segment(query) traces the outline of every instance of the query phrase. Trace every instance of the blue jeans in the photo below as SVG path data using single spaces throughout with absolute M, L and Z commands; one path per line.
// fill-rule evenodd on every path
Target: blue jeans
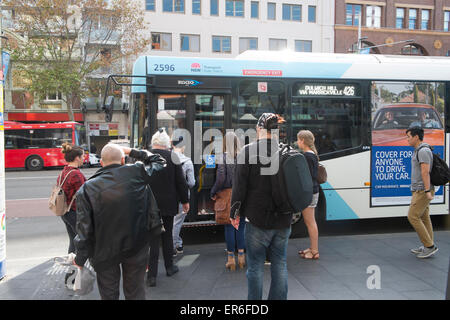
M 263 286 L 264 263 L 267 251 L 270 256 L 271 266 L 271 281 L 268 300 L 286 300 L 288 291 L 287 260 L 287 246 L 289 237 L 291 232 L 291 228 L 281 229 L 261 229 L 247 222 L 245 233 L 245 237 L 247 252 L 247 260 L 248 300 L 262 300 Z
M 187 215 L 186 213 L 183 213 L 183 211 L 181 203 L 179 203 L 179 213 L 174 217 L 173 230 L 173 245 L 174 249 L 179 248 L 183 246 L 183 242 L 180 233 L 182 227 L 185 219 Z
M 227 251 L 230 252 L 235 252 L 236 250 L 245 249 L 245 230 L 246 224 L 245 219 L 240 219 L 239 227 L 237 231 L 231 224 L 228 224 L 224 225 L 225 235 L 225 239 L 227 247 Z

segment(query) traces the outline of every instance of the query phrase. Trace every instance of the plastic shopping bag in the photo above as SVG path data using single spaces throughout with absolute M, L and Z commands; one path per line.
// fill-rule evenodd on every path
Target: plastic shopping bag
M 77 273 L 76 275 L 73 289 L 77 295 L 86 295 L 92 292 L 94 285 L 95 279 L 96 277 L 94 273 L 90 268 L 85 266 L 86 267 L 81 268 L 77 268 Z
M 88 261 L 83 268 L 76 267 L 73 263 L 75 256 L 72 252 L 69 256 L 55 258 L 54 261 L 60 265 L 69 267 L 69 271 L 74 271 L 67 280 L 66 284 L 67 288 L 74 291 L 78 295 L 86 295 L 93 291 L 94 284 L 96 277 L 95 273 L 89 263 Z

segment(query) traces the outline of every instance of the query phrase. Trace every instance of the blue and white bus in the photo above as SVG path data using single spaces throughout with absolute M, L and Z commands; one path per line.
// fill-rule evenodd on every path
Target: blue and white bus
M 248 51 L 233 59 L 185 57 L 140 56 L 134 64 L 130 113 L 132 147 L 149 147 L 151 135 L 163 126 L 171 134 L 176 128 L 185 128 L 194 135 L 200 124 L 200 133 L 212 128 L 220 130 L 255 128 L 258 117 L 264 112 L 272 112 L 282 115 L 287 122 L 279 135 L 284 142 L 295 145 L 297 131 L 307 129 L 314 133 L 321 163 L 325 165 L 329 180 L 321 186 L 317 217 L 322 220 L 334 220 L 380 218 L 406 216 L 411 195 L 409 191 L 412 148 L 406 145 L 406 129 L 423 114 L 423 121 L 434 121 L 435 126 L 428 128 L 425 124 L 425 142 L 430 142 L 444 159 L 449 159 L 448 146 L 450 99 L 450 59 L 443 57 L 419 57 L 341 54 Z M 191 192 L 191 209 L 186 221 L 186 226 L 214 224 L 213 203 L 208 195 L 215 179 L 215 169 L 207 167 L 204 162 L 195 166 L 197 184 Z M 431 214 L 449 214 L 448 187 L 440 186 L 430 209 Z M 390 126 L 384 121 L 393 115 L 395 119 Z

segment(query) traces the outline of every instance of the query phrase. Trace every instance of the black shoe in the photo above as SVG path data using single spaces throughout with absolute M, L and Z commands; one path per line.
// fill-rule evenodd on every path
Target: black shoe
M 156 287 L 156 277 L 148 276 L 147 275 L 146 284 L 149 287 Z
M 173 265 L 173 266 L 166 270 L 167 277 L 168 275 L 169 277 L 173 275 L 179 271 L 179 268 L 175 265 Z
M 176 249 L 176 253 L 179 254 L 183 254 L 184 250 L 183 252 L 183 246 L 178 247 Z

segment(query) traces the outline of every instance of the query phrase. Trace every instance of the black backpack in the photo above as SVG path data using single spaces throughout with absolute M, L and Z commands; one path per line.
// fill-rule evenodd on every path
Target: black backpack
M 439 155 L 435 153 L 431 153 L 433 154 L 433 163 L 430 174 L 430 180 L 432 185 L 437 186 L 444 185 L 448 183 L 450 179 L 450 171 L 448 166 L 446 162 L 442 159 L 441 159 Z M 418 154 L 420 149 L 424 147 L 428 147 L 432 152 L 434 148 L 426 146 L 421 146 L 417 151 L 417 161 L 419 162 Z
M 286 214 L 290 214 L 300 212 L 309 206 L 312 200 L 313 194 L 313 184 L 308 164 L 305 156 L 288 145 L 280 144 L 280 148 L 278 152 L 279 160 L 279 169 L 277 174 L 271 176 L 272 194 L 276 207 L 277 213 Z

